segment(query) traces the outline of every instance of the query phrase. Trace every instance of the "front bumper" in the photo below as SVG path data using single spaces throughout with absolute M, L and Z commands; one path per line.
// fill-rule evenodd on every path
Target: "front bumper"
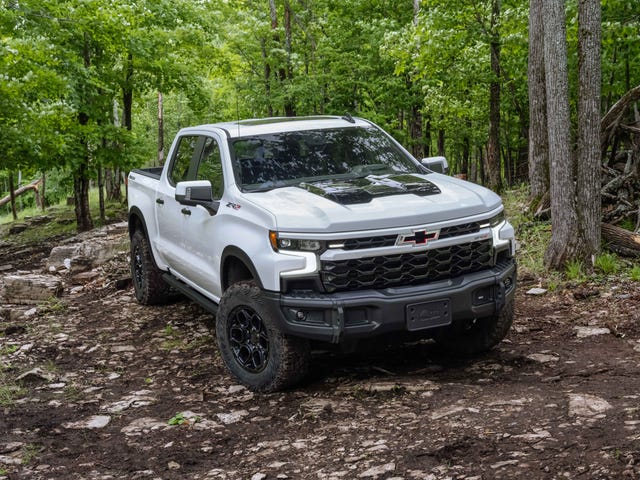
M 503 261 L 491 269 L 422 285 L 324 294 L 317 293 L 301 294 L 284 294 L 264 290 L 263 297 L 281 331 L 289 335 L 334 343 L 339 343 L 346 339 L 365 338 L 389 332 L 427 330 L 448 325 L 454 321 L 495 316 L 515 294 L 517 271 L 515 260 Z

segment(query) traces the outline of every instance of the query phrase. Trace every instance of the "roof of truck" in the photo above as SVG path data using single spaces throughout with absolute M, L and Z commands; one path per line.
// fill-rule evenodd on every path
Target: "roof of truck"
M 228 138 L 234 138 L 283 132 L 306 130 L 350 127 L 361 126 L 371 126 L 371 123 L 363 119 L 346 115 L 342 117 L 336 116 L 315 116 L 293 117 L 276 117 L 257 119 L 251 119 L 203 125 L 191 128 L 198 129 L 220 129 L 224 130 Z

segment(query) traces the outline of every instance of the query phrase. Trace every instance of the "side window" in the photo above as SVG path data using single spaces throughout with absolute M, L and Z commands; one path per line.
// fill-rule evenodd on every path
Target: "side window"
M 198 136 L 185 136 L 180 138 L 174 158 L 171 171 L 169 176 L 171 185 L 175 186 L 178 182 L 190 180 L 189 175 L 189 170 L 191 162 L 197 144 Z
M 212 185 L 214 198 L 219 199 L 223 196 L 224 182 L 222 170 L 220 151 L 218 144 L 214 138 L 206 137 L 204 142 L 204 146 L 199 161 L 196 180 L 209 180 Z

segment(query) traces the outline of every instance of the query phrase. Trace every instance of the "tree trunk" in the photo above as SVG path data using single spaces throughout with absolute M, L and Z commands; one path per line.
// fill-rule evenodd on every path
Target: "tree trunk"
M 492 37 L 490 42 L 491 68 L 493 76 L 490 83 L 489 102 L 489 135 L 487 147 L 486 167 L 485 169 L 488 181 L 487 186 L 496 191 L 500 191 L 502 186 L 501 177 L 500 146 L 500 78 L 501 74 L 500 70 L 500 50 L 501 50 L 498 26 L 500 14 L 500 0 L 492 0 L 491 31 Z
M 547 118 L 550 165 L 550 180 L 552 235 L 543 260 L 547 266 L 554 269 L 562 269 L 567 262 L 575 258 L 578 248 L 578 223 L 576 211 L 574 179 L 570 145 L 570 118 L 567 53 L 564 0 L 545 0 L 544 5 L 544 51 L 546 82 Z
M 123 95 L 123 127 L 128 131 L 132 131 L 132 117 L 133 91 L 132 80 L 134 73 L 132 53 L 128 53 L 125 69 L 125 80 L 122 93 Z
M 86 231 L 93 228 L 93 223 L 90 212 L 88 195 L 90 182 L 88 177 L 87 166 L 88 161 L 86 157 L 82 164 L 78 169 L 74 178 L 75 213 L 76 217 L 78 231 Z
M 601 13 L 600 0 L 579 0 L 578 23 L 579 27 L 578 40 L 579 89 L 578 100 L 578 149 L 577 156 L 577 210 L 579 221 L 582 261 L 589 262 L 600 250 L 601 200 L 600 196 L 601 182 L 600 170 L 601 166 L 600 137 L 601 65 L 600 41 L 601 37 Z
M 9 199 L 10 201 L 13 220 L 15 221 L 17 220 L 16 197 L 14 190 L 15 190 L 14 186 L 13 171 L 9 171 Z
M 44 179 L 39 179 L 34 181 L 29 184 L 19 188 L 14 191 L 14 184 L 12 176 L 12 172 L 9 172 L 9 184 L 10 194 L 0 199 L 0 206 L 3 206 L 8 203 L 12 202 L 12 212 L 15 208 L 15 200 L 17 197 L 30 190 L 34 190 L 37 198 L 38 194 L 38 186 Z
M 606 223 L 601 223 L 601 229 L 602 237 L 606 242 L 609 249 L 621 255 L 636 257 L 640 256 L 640 236 L 622 228 Z
M 104 223 L 106 219 L 105 208 L 104 180 L 103 167 L 98 167 L 98 180 L 99 202 L 99 210 L 100 220 Z
M 158 92 L 158 149 L 158 165 L 163 167 L 164 163 L 164 133 L 163 110 L 163 96 L 162 92 Z
M 529 177 L 532 202 L 538 202 L 549 189 L 549 150 L 547 124 L 545 81 L 543 0 L 530 0 L 529 25 L 529 52 L 528 75 L 529 111 L 529 139 L 528 143 L 529 157 Z
M 438 156 L 446 156 L 445 153 L 445 130 L 440 128 L 438 131 L 437 153 Z
M 422 117 L 419 105 L 414 103 L 411 107 L 411 111 L 409 123 L 412 151 L 413 156 L 419 160 L 425 157 L 424 152 L 424 146 L 422 137 L 423 133 L 422 128 Z
M 88 196 L 89 188 L 88 167 L 89 163 L 89 146 L 86 139 L 83 138 L 81 148 L 83 158 L 80 164 L 74 173 L 74 189 L 75 213 L 78 231 L 83 231 L 90 230 L 93 226 L 93 224 L 90 213 Z M 89 116 L 87 112 L 89 108 L 89 94 L 85 91 L 83 102 L 85 103 L 78 114 L 78 121 L 81 126 L 86 126 L 89 122 Z M 84 66 L 87 71 L 90 68 L 91 62 L 89 47 L 89 35 L 85 32 L 84 37 L 83 50 Z
M 283 84 L 285 91 L 285 116 L 292 117 L 296 115 L 295 100 L 291 92 L 292 91 L 291 84 L 293 80 L 293 71 L 291 59 L 292 55 L 292 39 L 291 16 L 291 9 L 289 1 L 285 0 L 284 5 L 284 17 L 285 39 L 285 49 L 287 56 L 286 72 Z

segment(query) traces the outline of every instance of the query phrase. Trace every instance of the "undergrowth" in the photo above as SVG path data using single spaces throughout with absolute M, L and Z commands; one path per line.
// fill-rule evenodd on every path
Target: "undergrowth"
M 563 272 L 550 271 L 544 265 L 544 254 L 551 237 L 551 221 L 536 221 L 531 213 L 527 211 L 528 197 L 528 185 L 523 185 L 507 191 L 503 193 L 506 216 L 515 228 L 517 245 L 517 254 L 519 277 L 531 277 L 544 287 L 552 291 L 563 287 L 566 283 L 581 284 L 590 282 L 603 283 L 614 280 L 640 281 L 640 261 L 636 259 L 623 258 L 607 250 L 605 245 L 601 254 L 594 258 L 593 264 L 586 265 L 579 261 L 568 262 Z

